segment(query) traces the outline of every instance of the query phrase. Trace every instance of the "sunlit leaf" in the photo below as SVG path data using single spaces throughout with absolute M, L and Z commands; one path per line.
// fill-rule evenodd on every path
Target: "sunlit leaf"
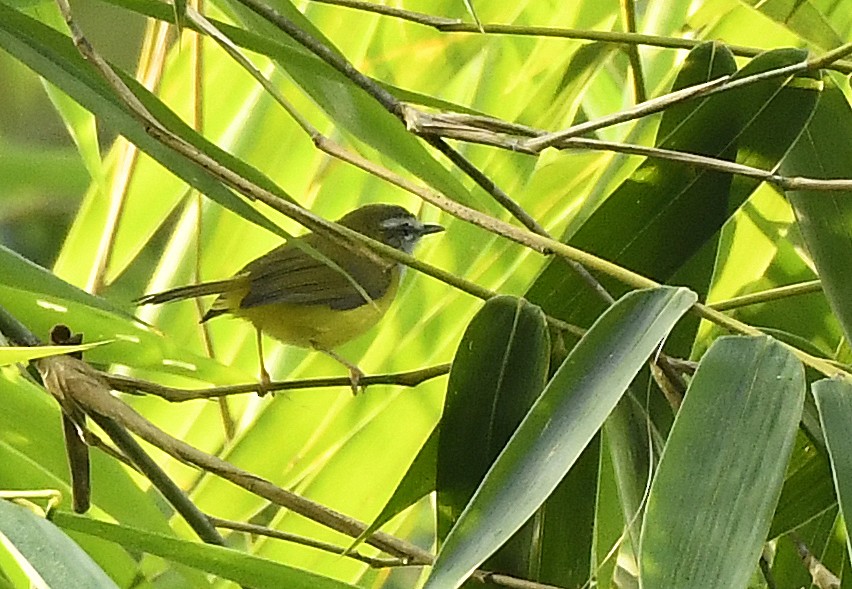
M 196 567 L 226 579 L 257 588 L 328 589 L 342 589 L 354 586 L 228 548 L 188 541 L 112 524 L 62 512 L 55 515 L 54 520 L 60 527 L 115 542 L 129 549 L 144 551 L 186 565 Z
M 92 560 L 87 554 L 55 525 L 24 508 L 0 499 L 0 542 L 6 550 L 15 555 L 17 562 L 26 570 L 33 585 L 47 589 L 112 589 L 118 587 Z

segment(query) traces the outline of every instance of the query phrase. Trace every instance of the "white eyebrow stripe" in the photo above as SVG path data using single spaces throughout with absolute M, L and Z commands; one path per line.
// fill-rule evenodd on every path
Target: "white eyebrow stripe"
M 383 228 L 389 229 L 392 228 L 397 228 L 405 226 L 414 226 L 415 220 L 410 218 L 398 217 L 388 219 L 384 220 L 381 224 Z

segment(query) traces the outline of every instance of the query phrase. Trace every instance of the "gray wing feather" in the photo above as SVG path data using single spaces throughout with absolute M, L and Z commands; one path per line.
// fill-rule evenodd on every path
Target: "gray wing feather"
M 353 278 L 374 301 L 386 293 L 391 283 L 391 267 L 368 262 L 361 258 L 357 266 L 341 264 L 341 268 L 348 273 L 349 277 L 340 272 L 330 271 L 326 264 L 310 256 L 295 246 L 285 244 L 247 265 L 243 271 L 249 274 L 249 292 L 240 302 L 241 309 L 271 304 L 324 305 L 337 310 L 344 310 L 356 308 L 368 302 L 352 283 Z M 341 259 L 328 251 L 322 251 L 330 259 Z

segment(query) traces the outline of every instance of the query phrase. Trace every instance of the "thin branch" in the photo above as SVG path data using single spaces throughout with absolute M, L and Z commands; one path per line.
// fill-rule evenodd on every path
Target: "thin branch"
M 816 71 L 852 52 L 852 43 L 847 43 L 841 47 L 814 58 L 790 65 L 761 72 L 740 78 L 729 76 L 723 76 L 712 81 L 683 89 L 645 102 L 634 107 L 597 120 L 579 124 L 562 131 L 550 133 L 536 132 L 536 138 L 524 142 L 522 148 L 535 152 L 557 144 L 563 140 L 636 118 L 664 110 L 677 103 L 696 98 L 709 96 L 716 93 L 728 91 L 766 80 L 788 77 L 812 71 Z
M 752 178 L 772 184 L 786 191 L 797 190 L 832 191 L 845 191 L 852 190 L 852 179 L 825 179 L 783 176 L 772 172 L 716 158 L 666 149 L 579 138 L 575 138 L 561 142 L 560 147 L 611 151 L 628 154 L 644 156 L 684 163 L 708 170 L 723 172 Z
M 344 547 L 302 536 L 259 525 L 223 519 L 207 515 L 209 520 L 213 526 L 222 529 L 226 529 L 273 538 L 313 548 L 326 552 L 346 557 L 366 564 L 373 568 L 383 568 L 405 566 L 410 565 L 405 558 L 379 558 L 367 556 L 355 551 L 350 551 Z
M 72 35 L 79 50 L 94 63 L 117 93 L 146 124 L 148 133 L 159 141 L 202 166 L 221 181 L 250 198 L 259 200 L 312 230 L 317 230 L 361 244 L 380 255 L 404 264 L 454 285 L 459 281 L 451 274 L 423 263 L 399 250 L 376 241 L 348 228 L 331 223 L 305 209 L 280 198 L 220 164 L 189 143 L 174 135 L 155 119 L 151 115 L 103 59 L 98 57 L 76 28 L 65 0 L 57 0 L 67 20 L 72 20 Z M 553 253 L 608 275 L 621 282 L 636 288 L 652 288 L 660 286 L 657 282 L 620 266 L 568 245 L 512 225 L 460 204 L 432 190 L 415 184 L 362 158 L 363 168 L 424 199 L 447 213 L 542 253 Z M 698 315 L 736 333 L 751 335 L 761 334 L 758 330 L 697 303 L 693 309 Z M 842 369 L 791 346 L 791 350 L 804 362 L 828 376 L 845 373 Z M 463 285 L 484 298 L 490 298 L 494 294 L 476 284 Z
M 767 589 L 778 589 L 772 573 L 771 566 L 765 554 L 762 554 L 759 560 L 759 567 L 762 574 L 766 583 Z
M 135 394 L 144 393 L 158 396 L 170 402 L 181 402 L 193 400 L 225 397 L 231 395 L 257 392 L 258 384 L 254 383 L 197 389 L 186 389 L 166 386 L 156 383 L 122 375 L 99 372 L 100 376 L 106 380 L 114 390 Z M 443 364 L 406 372 L 362 377 L 359 383 L 365 387 L 381 384 L 414 387 L 429 380 L 449 373 L 451 364 Z M 265 386 L 265 390 L 269 392 L 288 390 L 350 386 L 351 382 L 348 376 L 344 377 L 303 379 L 297 380 L 273 382 Z
M 368 528 L 366 524 L 279 487 L 268 480 L 241 469 L 216 456 L 208 454 L 162 431 L 121 400 L 111 394 L 109 385 L 85 362 L 69 356 L 53 356 L 35 361 L 41 373 L 47 375 L 45 381 L 52 395 L 63 405 L 79 407 L 100 424 L 112 430 L 113 426 L 132 433 L 178 460 L 206 471 L 229 481 L 253 494 L 329 528 L 354 538 L 359 536 Z M 412 564 L 433 564 L 435 555 L 415 545 L 383 532 L 375 532 L 364 541 L 389 554 L 405 559 Z M 475 571 L 472 576 L 479 580 L 486 580 L 517 589 L 543 589 L 548 586 L 503 575 L 496 575 L 486 571 Z M 122 450 L 128 450 L 121 444 Z
M 826 63 L 852 52 L 852 44 L 847 44 L 824 55 L 794 64 L 761 72 L 740 78 L 725 76 L 703 83 L 687 87 L 641 103 L 631 108 L 578 124 L 561 131 L 552 132 L 500 120 L 492 117 L 455 113 L 429 114 L 409 106 L 404 111 L 408 127 L 430 133 L 504 148 L 534 155 L 549 147 L 560 147 L 560 142 L 611 126 L 660 112 L 674 105 L 772 79 L 783 78 L 821 69 Z M 475 133 L 479 130 L 484 131 L 479 138 Z
M 357 0 L 311 0 L 316 3 L 335 5 L 376 13 L 431 27 L 442 32 L 455 33 L 478 33 L 559 38 L 619 44 L 644 45 L 672 49 L 691 49 L 707 41 L 700 39 L 694 39 L 667 37 L 627 32 L 595 31 L 580 29 L 494 24 L 482 24 L 482 30 L 476 24 L 466 23 L 458 19 L 453 19 L 384 6 L 372 2 Z M 764 51 L 763 49 L 736 45 L 727 45 L 734 55 L 745 57 L 755 57 Z M 852 62 L 835 60 L 830 65 L 831 69 L 845 73 L 852 73 Z
M 370 78 L 359 71 L 343 56 L 335 52 L 285 17 L 257 0 L 239 0 L 239 2 L 267 20 L 343 75 L 366 92 L 384 108 L 405 124 L 405 105 L 385 89 Z M 447 157 L 530 231 L 549 237 L 543 227 L 493 181 L 482 172 L 472 163 L 437 136 L 424 136 L 425 140 Z M 571 260 L 568 264 L 593 291 L 607 303 L 612 303 L 614 299 L 593 275 L 575 261 Z
M 134 438 L 128 434 L 125 429 L 112 419 L 95 413 L 89 413 L 90 417 L 94 420 L 139 471 L 156 487 L 187 523 L 198 535 L 201 540 L 207 543 L 225 546 L 224 540 L 207 518 L 180 488 L 144 450 Z
M 784 190 L 845 191 L 852 190 L 852 179 L 826 179 L 783 176 L 773 172 L 721 159 L 668 149 L 576 137 L 555 141 L 551 146 L 560 149 L 580 149 L 609 151 L 679 162 L 704 169 L 749 177 L 775 185 Z M 491 146 L 513 151 L 520 151 L 533 155 L 537 152 L 528 148 L 528 144 L 513 137 L 483 129 L 481 124 L 471 127 L 458 123 L 455 117 L 445 124 L 443 117 L 429 115 L 410 109 L 408 113 L 410 127 L 419 134 L 439 134 L 444 137 Z
M 821 281 L 817 279 L 796 284 L 788 285 L 736 297 L 722 301 L 707 304 L 708 307 L 718 311 L 725 311 L 751 305 L 779 300 L 785 298 L 810 294 L 822 291 Z
M 647 98 L 645 90 L 644 77 L 641 59 L 637 44 L 627 44 L 625 49 L 631 66 L 635 102 L 640 103 L 646 101 Z M 636 26 L 635 5 L 634 0 L 620 0 L 620 5 L 621 13 L 625 23 L 625 28 L 628 33 L 636 33 Z

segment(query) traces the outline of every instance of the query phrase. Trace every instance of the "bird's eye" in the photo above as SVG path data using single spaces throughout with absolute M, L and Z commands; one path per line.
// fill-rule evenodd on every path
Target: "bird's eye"
M 410 254 L 419 237 L 418 225 L 415 220 L 406 218 L 395 218 L 384 222 L 383 225 L 385 238 L 384 239 L 385 243 Z

